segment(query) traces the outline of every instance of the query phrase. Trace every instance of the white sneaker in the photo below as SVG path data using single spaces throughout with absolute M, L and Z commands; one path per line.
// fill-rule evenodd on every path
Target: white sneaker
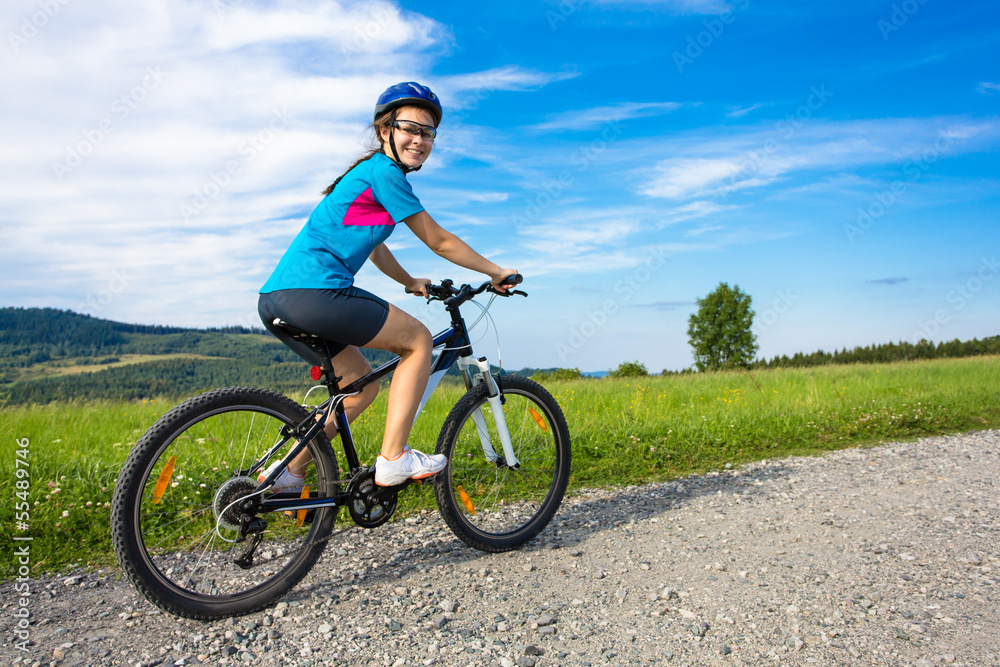
M 409 479 L 423 479 L 438 473 L 446 467 L 447 459 L 444 454 L 428 455 L 413 449 L 406 445 L 400 455 L 392 459 L 387 459 L 380 454 L 376 459 L 375 470 L 375 483 L 380 486 L 395 486 L 401 484 Z
M 301 476 L 293 474 L 286 468 L 274 481 L 273 485 L 268 490 L 272 492 L 300 492 L 303 487 L 304 474 Z M 259 483 L 263 482 L 280 464 L 280 459 L 271 464 L 269 467 L 259 474 L 258 479 Z

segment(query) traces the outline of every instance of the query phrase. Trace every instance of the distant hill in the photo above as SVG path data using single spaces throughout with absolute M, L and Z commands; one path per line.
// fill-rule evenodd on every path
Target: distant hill
M 306 363 L 264 330 L 239 327 L 201 329 L 120 323 L 56 308 L 0 308 L 0 405 L 92 398 L 133 399 L 160 397 L 179 398 L 214 388 L 237 385 L 263 386 L 296 396 L 311 384 Z M 933 343 L 925 341 L 892 343 L 828 352 L 799 353 L 755 362 L 753 368 L 797 367 L 828 364 L 865 363 L 1000 354 L 1000 335 L 979 339 Z M 393 356 L 381 351 L 362 351 L 375 367 Z M 505 372 L 526 376 L 551 374 L 563 369 L 526 369 Z M 586 377 L 603 377 L 607 371 L 581 373 Z M 453 366 L 448 375 L 458 374 Z
M 266 331 L 239 327 L 196 329 L 122 323 L 52 308 L 0 308 L 0 401 L 8 404 L 84 398 L 149 398 L 157 396 L 178 397 L 213 388 L 241 384 L 270 387 L 280 391 L 297 391 L 309 385 L 308 365 Z M 389 353 L 364 351 L 374 366 L 390 358 Z

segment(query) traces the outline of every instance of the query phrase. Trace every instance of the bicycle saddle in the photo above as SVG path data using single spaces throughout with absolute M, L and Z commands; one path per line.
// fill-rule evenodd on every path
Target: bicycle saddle
M 279 318 L 275 318 L 272 322 L 273 326 L 286 332 L 293 340 L 304 344 L 324 355 L 327 353 L 326 344 L 325 340 L 317 335 L 306 332 L 284 321 Z

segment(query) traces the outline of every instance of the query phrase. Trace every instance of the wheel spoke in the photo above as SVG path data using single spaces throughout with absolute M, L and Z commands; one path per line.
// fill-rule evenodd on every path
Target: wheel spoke
M 439 451 L 450 457 L 447 488 L 438 486 L 438 501 L 445 519 L 459 537 L 471 545 L 489 550 L 507 549 L 529 539 L 545 526 L 560 503 L 568 477 L 569 459 L 569 441 L 561 411 L 545 390 L 528 379 L 507 377 L 502 383 L 506 400 L 502 408 L 514 454 L 521 465 L 514 469 L 490 462 L 483 453 L 482 439 L 488 440 L 497 454 L 505 454 L 498 437 L 491 408 L 486 401 L 485 388 L 475 388 L 456 406 L 445 426 Z M 478 409 L 483 412 L 485 430 L 476 424 L 473 415 Z M 472 508 L 459 499 L 462 489 L 468 497 Z
M 184 526 L 181 526 L 163 538 L 158 542 L 152 545 L 147 549 L 150 551 L 154 551 L 161 545 L 168 540 L 169 540 L 183 530 Z M 186 517 L 182 517 L 174 521 L 163 525 L 162 527 L 167 527 L 184 519 Z M 214 531 L 214 524 L 213 527 L 208 532 Z M 191 523 L 189 520 L 187 523 Z M 159 529 L 161 526 L 158 526 Z
M 254 530 L 266 529 L 266 538 L 255 547 L 251 571 L 237 568 L 232 558 L 254 544 L 252 533 L 239 543 L 235 542 L 246 513 L 253 527 L 261 515 L 253 494 L 258 481 L 239 472 L 259 460 L 281 439 L 281 428 L 302 422 L 308 415 L 302 407 L 288 399 L 264 390 L 236 388 L 209 392 L 186 402 L 160 419 L 139 442 L 128 460 L 116 493 L 112 517 L 112 538 L 125 574 L 152 602 L 173 613 L 194 618 L 218 618 L 244 614 L 264 607 L 303 577 L 325 546 L 323 539 L 332 528 L 336 508 L 321 508 L 310 513 L 310 522 L 302 525 L 270 512 Z M 313 498 L 327 498 L 338 491 L 336 463 L 323 433 L 307 444 L 315 462 L 307 479 Z M 274 455 L 284 456 L 294 444 L 290 440 Z M 154 486 L 160 486 L 166 481 L 165 493 L 154 493 Z

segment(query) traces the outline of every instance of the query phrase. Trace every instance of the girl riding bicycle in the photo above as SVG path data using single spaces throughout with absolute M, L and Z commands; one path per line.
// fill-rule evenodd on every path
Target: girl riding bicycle
M 436 254 L 460 266 L 486 274 L 497 289 L 507 291 L 501 282 L 517 270 L 502 268 L 477 253 L 463 241 L 437 224 L 421 205 L 406 178 L 407 173 L 419 170 L 431 153 L 443 112 L 437 96 L 428 88 L 412 81 L 391 86 L 378 99 L 371 128 L 375 135 L 372 148 L 324 191 L 325 195 L 261 289 L 258 310 L 265 327 L 311 364 L 320 365 L 315 353 L 272 324 L 276 318 L 327 340 L 337 373 L 346 385 L 372 371 L 358 347 L 382 349 L 401 356 L 389 390 L 385 431 L 376 466 L 375 484 L 388 487 L 439 473 L 448 463 L 443 455 L 429 456 L 407 446 L 407 440 L 429 378 L 433 337 L 422 323 L 379 297 L 354 286 L 354 277 L 368 258 L 381 271 L 418 296 L 427 296 L 425 278 L 414 278 L 402 268 L 384 243 L 398 223 L 403 223 Z M 290 490 L 302 487 L 302 476 L 311 456 L 306 448 L 275 481 L 276 490 Z M 343 400 L 347 418 L 352 421 L 374 401 L 379 385 L 371 383 L 360 393 Z M 337 431 L 335 422 L 328 419 L 324 430 L 331 439 Z

